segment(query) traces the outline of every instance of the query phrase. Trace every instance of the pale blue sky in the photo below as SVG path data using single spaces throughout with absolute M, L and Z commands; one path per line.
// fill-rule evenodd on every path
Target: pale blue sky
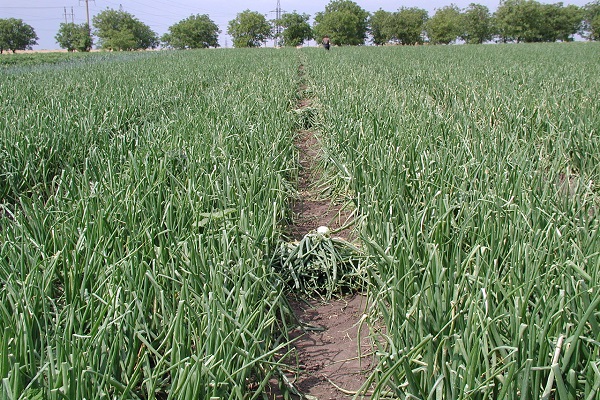
M 221 28 L 220 42 L 221 46 L 231 47 L 231 40 L 226 33 L 228 22 L 236 17 L 237 13 L 248 9 L 262 13 L 270 19 L 274 18 L 277 0 L 242 1 L 238 0 L 226 1 L 164 0 L 141 0 L 89 0 L 90 19 L 95 14 L 107 8 L 117 9 L 121 7 L 152 28 L 160 36 L 168 31 L 168 27 L 193 14 L 207 14 Z M 86 19 L 85 0 L 0 0 L 0 18 L 20 18 L 33 27 L 39 37 L 38 44 L 34 49 L 58 49 L 54 38 L 61 22 L 65 22 L 65 7 L 68 22 L 71 22 L 71 7 L 73 11 L 73 18 L 75 23 L 83 23 Z M 493 13 L 499 4 L 499 0 L 368 0 L 354 0 L 365 10 L 373 12 L 381 8 L 387 11 L 394 11 L 403 6 L 425 8 L 432 16 L 436 9 L 453 3 L 462 9 L 472 2 L 486 5 Z M 330 0 L 280 0 L 281 9 L 288 12 L 296 11 L 314 16 L 316 12 L 323 11 Z M 565 0 L 564 3 L 582 6 L 592 0 Z M 559 0 L 548 1 L 542 0 L 543 3 L 554 3 Z M 272 46 L 272 41 L 266 45 Z

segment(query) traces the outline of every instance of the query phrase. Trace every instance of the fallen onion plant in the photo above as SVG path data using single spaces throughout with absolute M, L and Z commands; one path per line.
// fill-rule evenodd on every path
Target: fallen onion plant
M 328 227 L 321 227 L 316 230 L 308 233 L 299 242 L 281 242 L 277 250 L 274 254 L 273 265 L 275 270 L 288 285 L 294 294 L 309 298 L 319 298 L 329 301 L 332 297 L 362 290 L 366 276 L 366 258 L 361 250 L 351 243 L 341 238 L 332 237 Z

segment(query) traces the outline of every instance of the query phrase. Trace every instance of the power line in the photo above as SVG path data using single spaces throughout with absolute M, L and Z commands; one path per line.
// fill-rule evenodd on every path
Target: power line
M 41 6 L 39 7 L 0 7 L 0 9 L 35 9 L 33 10 L 40 9 L 59 9 L 64 7 L 55 7 L 45 6 Z

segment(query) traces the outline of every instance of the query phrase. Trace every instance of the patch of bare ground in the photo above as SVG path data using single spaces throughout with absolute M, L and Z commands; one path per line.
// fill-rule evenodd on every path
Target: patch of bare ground
M 369 330 L 364 317 L 367 301 L 365 296 L 357 294 L 345 298 L 332 300 L 326 303 L 316 300 L 307 300 L 296 298 L 289 299 L 292 310 L 301 324 L 291 332 L 290 336 L 294 341 L 292 354 L 282 362 L 289 364 L 289 369 L 284 371 L 291 400 L 344 400 L 351 399 L 360 389 L 374 366 L 372 351 L 373 345 L 369 336 Z M 285 398 L 274 383 L 268 395 L 270 399 L 280 400 Z M 360 395 L 360 399 L 369 399 L 368 394 Z
M 325 400 L 350 399 L 362 385 L 372 368 L 371 345 L 365 320 L 366 296 L 355 294 L 342 298 L 333 300 L 326 303 L 316 300 L 306 300 L 293 297 L 288 299 L 300 326 L 288 333 L 294 340 L 291 355 L 281 361 L 290 366 L 284 376 L 292 399 Z M 295 144 L 298 150 L 300 168 L 297 185 L 298 195 L 292 206 L 293 216 L 292 221 L 287 230 L 287 234 L 292 240 L 299 241 L 308 233 L 320 226 L 328 226 L 335 236 L 348 240 L 353 239 L 350 225 L 354 216 L 352 211 L 344 209 L 342 203 L 330 198 L 320 198 L 318 184 L 320 178 L 317 166 L 321 149 L 319 141 L 314 131 L 308 127 L 297 133 Z M 297 112 L 306 107 L 312 107 L 311 98 L 301 98 L 297 105 Z M 274 399 L 284 399 L 282 395 L 273 385 L 269 398 Z M 302 84 L 299 88 L 299 93 L 306 93 L 306 85 Z M 304 67 L 300 66 L 299 73 L 302 78 L 304 72 Z
M 301 393 L 322 400 L 346 399 L 355 394 L 361 387 L 372 367 L 371 345 L 368 333 L 368 328 L 363 318 L 366 305 L 366 297 L 361 295 L 355 295 L 344 299 L 339 299 L 324 303 L 313 300 L 308 302 L 301 300 L 292 300 L 291 305 L 294 312 L 304 326 L 292 332 L 292 337 L 296 339 L 295 346 L 300 364 L 300 372 L 293 383 Z

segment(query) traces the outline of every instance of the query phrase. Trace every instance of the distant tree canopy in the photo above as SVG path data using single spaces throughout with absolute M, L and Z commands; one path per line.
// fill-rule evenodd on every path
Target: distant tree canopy
M 543 41 L 552 42 L 559 40 L 565 42 L 574 40 L 574 35 L 578 33 L 581 29 L 582 22 L 584 15 L 584 10 L 576 5 L 570 5 L 564 6 L 562 2 L 554 4 L 542 4 L 542 18 L 545 22 L 541 28 L 541 37 Z
M 594 40 L 596 41 L 600 40 L 600 0 L 596 0 L 585 5 L 583 11 L 583 15 L 582 34 L 590 40 Z
M 237 14 L 236 19 L 229 21 L 227 33 L 233 38 L 233 43 L 235 48 L 250 47 L 259 47 L 267 41 L 271 36 L 271 26 L 268 22 L 265 16 L 255 11 L 246 10 Z
M 314 30 L 315 38 L 320 41 L 328 35 L 333 45 L 359 45 L 364 44 L 367 34 L 369 13 L 354 2 L 349 0 L 332 0 L 326 7 L 325 11 L 317 13 L 315 17 Z
M 454 4 L 438 9 L 433 17 L 429 18 L 426 10 L 415 7 L 402 7 L 396 12 L 392 13 L 379 9 L 368 19 L 373 43 L 377 45 L 392 42 L 407 45 L 420 44 L 427 40 L 433 44 L 449 44 L 460 38 L 469 44 L 487 42 L 495 38 L 503 42 L 541 42 L 572 41 L 578 32 L 590 40 L 598 40 L 600 29 L 600 0 L 596 0 L 582 8 L 574 5 L 564 6 L 562 2 L 551 4 L 542 4 L 535 0 L 503 0 L 493 16 L 487 7 L 473 2 L 466 8 L 461 10 Z
M 93 43 L 89 27 L 86 22 L 80 25 L 73 23 L 61 23 L 58 32 L 55 37 L 56 41 L 60 47 L 70 52 L 72 52 L 76 50 L 80 52 L 86 52 L 91 50 Z
M 384 29 L 385 35 L 391 40 L 404 45 L 424 44 L 425 25 L 428 19 L 428 14 L 426 10 L 415 7 L 407 8 L 402 6 L 398 11 L 392 14 L 387 23 Z
M 501 42 L 540 42 L 573 41 L 577 34 L 589 40 L 600 41 L 600 0 L 594 0 L 581 7 L 574 5 L 565 5 L 561 2 L 546 5 L 536 0 L 501 0 L 497 10 L 492 14 L 488 7 L 474 2 L 462 10 L 453 4 L 438 9 L 431 18 L 425 9 L 417 7 L 402 7 L 395 12 L 380 9 L 371 14 L 351 0 L 329 0 L 324 11 L 316 13 L 312 29 L 309 23 L 310 15 L 296 12 L 284 13 L 278 21 L 271 21 L 284 28 L 282 32 L 274 33 L 272 24 L 259 12 L 244 10 L 228 23 L 227 33 L 232 36 L 234 47 L 258 47 L 274 36 L 285 46 L 297 46 L 312 38 L 320 41 L 327 35 L 333 45 L 363 45 L 368 35 L 374 45 L 393 43 L 408 45 L 422 44 L 427 41 L 433 44 L 448 44 L 460 39 L 468 44 L 478 44 L 494 40 Z M 160 42 L 156 34 L 146 25 L 127 12 L 108 8 L 93 17 L 94 34 L 98 37 L 100 48 L 112 50 L 134 50 L 158 47 Z M 161 39 L 166 46 L 179 49 L 192 48 L 218 47 L 219 27 L 206 15 L 197 14 L 173 24 Z M 30 49 L 39 40 L 33 28 L 19 19 L 0 19 L 0 52 Z M 80 25 L 63 23 L 55 37 L 58 44 L 69 51 L 89 51 L 93 45 L 91 32 L 84 23 Z
M 159 43 L 157 35 L 148 26 L 137 19 L 129 13 L 121 10 L 106 9 L 93 17 L 93 24 L 96 29 L 95 33 L 100 40 L 100 44 L 103 49 L 116 50 L 137 50 L 157 47 Z
M 169 27 L 169 33 L 164 34 L 161 39 L 167 46 L 179 49 L 190 49 L 214 47 L 218 47 L 218 36 L 221 31 L 217 25 L 210 19 L 208 15 L 193 15 Z
M 449 44 L 453 42 L 461 35 L 463 27 L 461 12 L 459 8 L 454 5 L 439 8 L 434 15 L 426 23 L 426 30 L 430 43 L 437 44 Z
M 472 3 L 462 12 L 462 31 L 459 37 L 468 44 L 480 44 L 489 41 L 493 38 L 493 26 L 492 17 L 488 7 L 480 4 Z
M 514 41 L 519 42 L 552 42 L 557 40 L 568 41 L 573 40 L 573 35 L 579 32 L 583 17 L 583 13 L 579 7 L 572 5 L 564 7 L 562 2 L 554 4 L 542 4 L 534 0 L 506 0 L 500 4 L 494 16 L 498 36 L 501 41 L 506 42 Z
M 33 28 L 29 25 L 25 23 L 21 19 L 10 18 L 6 19 L 0 19 L 0 54 L 6 50 L 12 51 L 13 53 L 17 50 L 22 50 L 31 49 L 31 47 L 37 43 L 38 38 Z
M 382 45 L 388 42 L 391 38 L 386 33 L 386 28 L 389 24 L 392 17 L 392 13 L 384 10 L 383 9 L 379 9 L 370 16 L 369 21 L 370 32 L 374 45 Z
M 291 13 L 284 13 L 278 23 L 278 24 L 284 28 L 282 34 L 283 46 L 298 46 L 304 43 L 304 42 L 313 38 L 313 34 L 312 29 L 308 21 L 310 19 L 310 15 L 306 14 L 300 14 L 295 11 Z

